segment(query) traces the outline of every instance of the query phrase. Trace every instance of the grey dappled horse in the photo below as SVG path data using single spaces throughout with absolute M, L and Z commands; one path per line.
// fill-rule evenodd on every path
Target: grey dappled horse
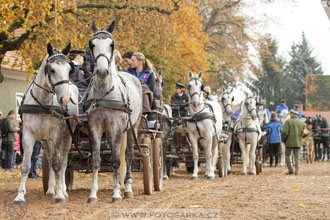
M 256 160 L 256 150 L 257 144 L 260 138 L 261 131 L 259 123 L 257 119 L 256 108 L 256 94 L 251 95 L 245 94 L 246 98 L 241 105 L 241 116 L 235 127 L 234 131 L 237 135 L 239 142 L 243 164 L 243 169 L 242 174 L 245 175 L 247 174 L 247 163 L 249 166 L 249 170 L 252 175 L 256 175 L 255 158 Z
M 285 123 L 285 122 L 290 119 L 290 114 L 288 110 L 286 109 L 282 110 L 279 114 L 279 118 L 282 125 L 283 127 Z M 280 153 L 280 167 L 283 167 L 285 164 L 285 143 L 283 142 L 281 142 Z
M 224 155 L 224 158 L 226 170 L 227 174 L 231 174 L 231 167 L 230 163 L 231 151 L 232 137 L 233 131 L 233 127 L 231 118 L 232 114 L 232 103 L 234 99 L 232 92 L 233 92 L 233 88 L 227 89 L 223 88 L 222 93 L 218 100 L 219 104 L 220 103 L 223 115 L 223 118 L 226 122 L 226 130 L 221 131 L 228 136 L 227 140 L 226 141 L 226 155 Z
M 266 110 L 264 107 L 262 108 L 259 107 L 257 114 L 257 117 L 259 121 L 260 127 L 262 128 L 263 132 L 265 129 L 270 120 L 268 117 Z M 259 141 L 259 145 L 262 145 L 263 149 L 263 164 L 265 167 L 266 163 L 266 151 L 268 143 L 268 138 L 266 133 L 264 132 L 263 133 Z
M 67 60 L 65 55 L 69 54 L 70 44 L 62 51 L 55 49 L 49 44 L 47 46 L 48 56 L 45 57 L 39 70 L 35 78 L 32 82 L 23 99 L 20 111 L 22 113 L 23 127 L 24 125 L 23 138 L 24 154 L 21 172 L 22 172 L 21 183 L 18 190 L 18 194 L 14 201 L 15 204 L 22 205 L 26 202 L 24 196 L 26 193 L 26 179 L 31 166 L 31 156 L 35 141 L 40 141 L 44 147 L 50 166 L 50 174 L 48 190 L 46 194 L 52 197 L 55 193 L 56 197 L 55 202 L 65 202 L 69 195 L 66 192 L 65 173 L 67 162 L 67 156 L 71 146 L 72 137 L 69 128 L 66 123 L 67 122 L 61 118 L 65 115 L 78 115 L 78 105 L 72 103 L 78 103 L 78 88 L 73 85 L 69 85 L 69 74 L 74 68 L 71 62 Z M 69 123 L 73 132 L 76 124 L 72 118 Z
M 189 139 L 191 143 L 192 147 L 194 164 L 194 170 L 191 178 L 194 180 L 198 179 L 198 161 L 199 157 L 198 152 L 198 140 L 203 147 L 205 154 L 205 176 L 209 179 L 214 179 L 215 173 L 215 167 L 218 161 L 218 141 L 222 131 L 222 112 L 220 104 L 216 101 L 205 101 L 203 94 L 202 73 L 201 71 L 197 76 L 191 72 L 189 72 L 188 77 L 188 93 L 190 101 L 189 104 L 189 109 L 191 117 L 187 122 L 187 127 L 189 135 Z
M 113 55 L 114 47 L 115 42 L 111 34 L 114 28 L 114 22 L 105 30 L 98 30 L 94 21 L 93 26 L 94 35 L 89 41 L 89 48 L 95 63 L 94 72 L 95 75 L 92 82 L 91 88 L 88 92 L 88 96 L 84 104 L 88 115 L 89 132 L 93 151 L 93 180 L 91 189 L 91 193 L 88 199 L 88 203 L 93 203 L 97 201 L 98 181 L 98 173 L 101 165 L 100 148 L 102 134 L 106 132 L 112 151 L 111 157 L 114 173 L 114 187 L 113 191 L 112 202 L 120 202 L 122 198 L 120 194 L 119 174 L 118 170 L 120 165 L 120 150 L 123 133 L 127 131 L 127 151 L 128 155 L 132 154 L 134 143 L 133 132 L 136 136 L 142 113 L 142 89 L 139 79 L 125 72 L 117 71 Z M 126 160 L 127 171 L 125 179 L 125 197 L 133 197 L 132 185 L 131 164 L 131 157 L 129 155 Z

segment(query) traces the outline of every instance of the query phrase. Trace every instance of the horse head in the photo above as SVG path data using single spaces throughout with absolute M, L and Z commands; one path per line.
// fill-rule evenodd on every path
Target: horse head
M 284 125 L 285 122 L 289 119 L 290 119 L 290 114 L 288 110 L 287 109 L 283 109 L 285 110 L 282 110 L 279 114 L 281 124 Z
M 69 74 L 74 71 L 74 66 L 72 62 L 67 60 L 66 56 L 69 52 L 71 47 L 70 43 L 61 51 L 52 47 L 49 42 L 47 46 L 48 57 L 45 59 L 46 63 L 44 63 L 44 71 L 45 75 L 46 86 L 49 92 L 56 94 L 58 103 L 63 106 L 67 105 L 70 99 L 69 84 Z
M 245 108 L 253 120 L 255 120 L 257 118 L 256 107 L 256 95 L 254 92 L 252 96 L 247 94 L 248 93 L 245 93 L 246 97 L 242 107 L 243 107 L 242 110 L 242 116 L 243 114 L 243 109 Z
M 232 103 L 234 100 L 234 98 L 232 94 L 233 88 L 228 89 L 224 88 L 223 87 L 222 93 L 219 100 L 218 100 L 224 109 L 224 111 L 228 116 L 232 115 Z
M 202 81 L 202 77 L 203 75 L 201 71 L 198 75 L 196 73 L 196 75 L 191 72 L 189 72 L 188 75 L 188 92 L 190 99 L 191 104 L 192 102 L 192 109 L 193 111 L 198 110 L 200 109 L 198 108 L 204 104 L 204 100 L 203 93 L 204 87 Z
M 102 79 L 105 79 L 108 75 L 113 73 L 114 71 L 115 73 L 115 65 L 111 64 L 114 63 L 114 59 L 113 55 L 114 51 L 115 43 L 114 39 L 111 33 L 113 32 L 115 24 L 114 20 L 105 31 L 102 27 L 99 31 L 94 20 L 92 27 L 94 34 L 89 40 L 88 46 L 92 56 L 95 64 L 94 73 L 96 73 L 96 75 Z

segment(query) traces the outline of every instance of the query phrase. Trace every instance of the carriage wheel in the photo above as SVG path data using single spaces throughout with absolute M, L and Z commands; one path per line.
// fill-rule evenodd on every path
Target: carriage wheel
M 155 191 L 159 191 L 162 189 L 163 179 L 163 157 L 162 142 L 160 138 L 156 138 L 154 143 L 153 156 L 153 171 L 154 187 Z
M 65 176 L 65 181 L 67 189 L 67 191 L 71 191 L 72 190 L 73 184 L 74 172 L 71 170 L 70 169 L 66 169 Z
M 225 175 L 224 166 L 225 168 L 224 160 L 224 156 L 223 151 L 224 153 L 224 147 L 223 143 L 220 142 L 218 145 L 219 147 L 220 157 L 219 155 L 218 161 L 219 177 L 224 177 Z
M 43 154 L 42 165 L 42 171 L 43 187 L 44 193 L 45 195 L 48 190 L 49 174 L 49 164 L 47 158 L 45 150 Z
M 150 158 L 150 154 L 146 155 L 143 155 L 143 174 L 144 190 L 145 194 L 150 195 L 152 194 L 152 190 L 153 176 L 152 166 Z M 143 143 L 149 146 L 149 153 L 151 149 L 151 140 L 148 136 L 147 138 L 145 138 Z

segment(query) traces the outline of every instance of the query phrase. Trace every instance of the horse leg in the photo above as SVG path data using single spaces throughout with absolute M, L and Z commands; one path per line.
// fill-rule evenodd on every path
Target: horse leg
M 211 169 L 212 167 L 211 173 L 213 173 L 214 175 L 218 161 L 218 157 L 219 151 L 218 142 L 216 137 L 215 135 L 212 139 L 211 148 L 212 146 L 211 164 Z M 214 176 L 213 177 L 214 179 Z
M 113 190 L 112 201 L 113 203 L 117 203 L 121 202 L 122 198 L 120 194 L 120 180 L 119 176 L 120 158 L 120 148 L 122 136 L 122 130 L 124 129 L 117 128 L 117 130 L 115 136 L 112 138 L 113 140 L 111 147 L 112 145 L 112 164 L 114 172 L 113 181 L 114 181 L 113 186 Z
M 25 199 L 24 197 L 26 193 L 26 179 L 31 167 L 31 157 L 35 141 L 35 139 L 31 133 L 27 130 L 23 132 L 23 133 L 24 155 L 21 170 L 21 181 L 17 196 L 14 200 L 14 204 L 19 205 L 24 205 L 25 203 Z
M 125 186 L 125 190 L 124 194 L 125 198 L 133 198 L 132 182 L 132 178 L 131 167 L 133 152 L 134 141 L 133 132 L 132 134 L 133 130 L 136 136 L 137 134 L 137 129 L 135 128 L 131 128 L 127 135 L 127 145 L 128 143 L 126 150 L 126 166 L 127 166 L 126 170 L 126 174 L 124 182 Z
M 241 140 L 239 140 L 239 144 L 241 152 L 241 155 L 243 163 L 243 168 L 242 173 L 243 175 L 247 175 L 247 160 L 246 160 L 247 158 L 246 153 L 245 142 L 244 142 Z
M 65 176 L 67 166 L 68 158 L 68 154 L 70 150 L 71 146 L 72 138 L 70 134 L 67 135 L 67 136 L 62 139 L 62 151 L 61 160 L 62 158 L 61 165 L 61 169 L 60 174 L 61 172 L 61 177 L 62 191 L 66 199 L 67 201 L 69 197 L 67 193 L 67 189 L 66 185 Z
M 88 198 L 87 203 L 93 203 L 97 202 L 98 181 L 98 173 L 100 168 L 101 162 L 100 152 L 100 148 L 102 133 L 101 131 L 96 131 L 96 129 L 90 129 L 90 125 L 89 127 L 89 133 L 91 142 L 93 149 L 93 163 L 92 161 L 93 177 L 91 191 L 91 193 L 89 197 Z
M 250 160 L 249 162 L 249 166 L 250 174 L 252 175 L 256 175 L 256 168 L 255 164 L 256 156 L 256 152 L 257 142 L 253 141 L 252 142 L 250 145 L 250 149 L 249 153 L 248 151 Z
M 193 180 L 197 180 L 198 178 L 198 161 L 199 157 L 198 152 L 198 145 L 196 137 L 198 137 L 193 134 L 189 133 L 189 138 L 191 142 L 193 154 L 194 166 L 193 175 L 192 173 L 191 179 Z
M 225 146 L 226 148 L 226 155 L 224 155 L 226 165 L 225 163 L 225 165 L 227 168 L 227 173 L 228 175 L 232 173 L 230 164 L 231 154 L 231 149 L 232 139 L 232 135 L 231 132 L 228 136 L 228 138 Z
M 283 167 L 285 164 L 285 145 L 282 141 L 281 143 L 280 154 L 280 167 Z

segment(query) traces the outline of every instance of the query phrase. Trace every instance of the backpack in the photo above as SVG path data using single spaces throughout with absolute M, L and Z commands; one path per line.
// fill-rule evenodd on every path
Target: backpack
M 8 134 L 9 133 L 8 129 L 6 125 L 6 120 L 7 122 L 8 118 L 5 118 L 1 120 L 0 123 L 0 132 L 1 138 L 5 138 Z

